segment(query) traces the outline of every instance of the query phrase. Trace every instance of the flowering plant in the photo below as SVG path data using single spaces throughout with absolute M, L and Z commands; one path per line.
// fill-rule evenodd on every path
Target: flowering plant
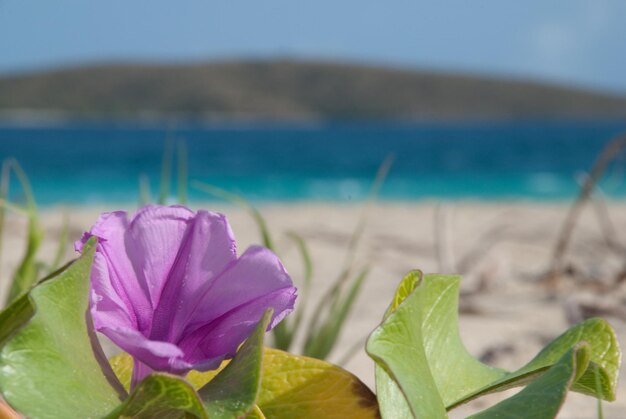
M 372 332 L 365 347 L 376 368 L 376 395 L 349 372 L 323 361 L 263 347 L 264 333 L 277 324 L 294 306 L 296 288 L 277 257 L 267 249 L 253 246 L 237 258 L 232 232 L 224 216 L 204 211 L 195 213 L 183 207 L 148 206 L 129 219 L 125 212 L 105 213 L 76 245 L 82 256 L 16 298 L 0 315 L 0 392 L 8 404 L 23 415 L 34 418 L 88 417 L 307 418 L 425 418 L 445 418 L 449 410 L 484 394 L 516 386 L 527 386 L 519 393 L 473 416 L 477 418 L 502 417 L 520 413 L 534 418 L 555 417 L 569 390 L 608 400 L 614 400 L 621 353 L 613 329 L 602 319 L 592 319 L 571 328 L 544 348 L 534 359 L 513 373 L 486 365 L 468 355 L 459 338 L 457 320 L 459 277 L 411 272 L 403 279 L 380 326 Z M 107 360 L 95 332 L 109 336 L 124 352 Z
M 94 226 L 75 246 L 79 252 L 92 236 L 98 239 L 91 275 L 91 314 L 96 328 L 134 358 L 132 388 L 154 370 L 184 375 L 192 369 L 202 371 L 216 369 L 224 359 L 233 357 L 237 349 L 250 334 L 267 308 L 274 310 L 267 329 L 272 328 L 293 309 L 296 293 L 291 280 L 278 258 L 268 249 L 256 246 L 250 248 L 237 259 L 235 239 L 224 215 L 203 211 L 193 212 L 182 206 L 145 206 L 130 221 L 122 211 L 103 214 Z

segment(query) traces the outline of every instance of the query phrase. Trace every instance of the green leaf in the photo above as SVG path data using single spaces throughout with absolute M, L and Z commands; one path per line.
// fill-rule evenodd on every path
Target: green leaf
M 601 319 L 592 319 L 574 327 L 557 339 L 520 370 L 511 373 L 483 364 L 471 356 L 462 344 L 458 331 L 458 308 L 459 278 L 454 276 L 426 275 L 421 282 L 409 277 L 403 281 L 386 319 L 371 335 L 367 344 L 367 351 L 377 364 L 377 390 L 380 399 L 381 411 L 384 417 L 445 417 L 446 411 L 483 394 L 529 383 L 536 379 L 579 342 L 586 341 L 591 349 L 591 363 L 573 385 L 572 390 L 608 399 L 614 398 L 620 354 L 614 332 L 608 324 Z M 600 393 L 596 384 L 596 372 L 601 380 Z M 417 284 L 404 300 L 401 299 L 411 288 L 411 283 Z
M 0 328 L 2 335 L 0 353 L 0 391 L 9 404 L 26 416 L 32 418 L 59 417 L 102 417 L 119 405 L 121 395 L 113 387 L 110 380 L 115 377 L 107 377 L 94 354 L 86 319 L 87 315 L 90 271 L 95 249 L 95 238 L 86 245 L 83 255 L 58 275 L 41 283 L 6 309 L 0 316 Z
M 429 301 L 423 288 L 418 287 L 390 314 L 380 327 L 374 330 L 367 342 L 366 350 L 382 371 L 377 372 L 377 390 L 382 418 L 447 418 L 445 406 L 430 368 L 425 346 L 428 337 L 423 327 L 424 317 L 429 315 L 421 310 L 427 305 L 437 301 Z M 442 351 L 452 351 L 457 348 L 442 345 L 437 347 Z M 389 378 L 378 382 L 379 376 Z M 448 358 L 453 361 L 457 354 Z M 405 278 L 401 284 L 410 281 Z
M 254 409 L 260 389 L 262 360 L 263 356 L 263 339 L 272 315 L 272 310 L 268 309 L 252 333 L 240 348 L 235 356 L 218 375 L 198 391 L 205 404 L 210 419 L 226 419 L 242 417 Z
M 614 330 L 604 319 L 592 318 L 571 328 L 552 342 L 545 348 L 530 362 L 515 374 L 522 374 L 534 370 L 538 370 L 554 363 L 565 350 L 582 341 L 586 342 L 591 347 L 591 355 L 589 367 L 585 370 L 583 375 L 577 379 L 573 385 L 573 390 L 585 394 L 611 401 L 615 400 L 621 355 L 619 345 Z M 600 383 L 596 382 L 599 377 Z
M 546 419 L 555 418 L 563 403 L 572 384 L 588 366 L 591 353 L 589 346 L 583 343 L 577 345 L 568 351 L 557 362 L 538 378 L 517 394 L 469 418 L 476 419 L 509 418 L 527 418 Z
M 297 418 L 306 419 L 326 418 L 331 419 L 349 418 L 372 419 L 379 417 L 375 395 L 358 379 L 347 371 L 322 360 L 290 354 L 279 350 L 266 348 L 264 358 L 261 391 L 258 402 L 260 409 L 268 418 L 283 419 Z
M 382 416 L 386 418 L 396 418 L 400 419 L 413 417 L 411 410 L 404 395 L 398 385 L 385 369 L 378 363 L 375 364 L 375 378 L 377 390 L 377 396 Z M 408 273 L 400 283 L 395 293 L 392 301 L 384 316 L 384 320 L 408 297 L 418 285 L 422 279 L 422 271 L 415 270 Z
M 203 419 L 208 417 L 204 409 L 202 402 L 189 382 L 180 377 L 163 373 L 153 373 L 141 381 L 136 387 L 128 399 L 116 410 L 106 417 L 107 419 L 124 418 L 146 419 L 153 418 L 161 418 L 172 419 L 193 417 Z
M 392 302 L 384 315 L 385 320 L 391 313 L 395 311 L 398 306 L 408 297 L 419 284 L 422 279 L 423 275 L 421 271 L 417 270 L 413 270 L 406 275 L 400 283 L 394 295 Z
M 451 408 L 484 394 L 516 386 L 528 382 L 557 362 L 565 352 L 581 342 L 587 343 L 591 349 L 589 365 L 572 385 L 572 390 L 578 392 L 610 401 L 615 400 L 621 354 L 614 331 L 608 323 L 601 319 L 594 318 L 574 326 L 553 341 L 525 366 L 514 372 L 505 374 L 498 380 L 468 395 L 451 406 Z
M 379 417 L 376 398 L 372 392 L 356 377 L 349 372 L 327 362 L 312 358 L 294 355 L 280 350 L 264 347 L 260 389 L 256 406 L 247 417 L 264 418 L 264 414 L 272 418 L 301 418 L 305 419 L 354 417 L 365 419 Z M 132 369 L 132 358 L 124 353 L 111 358 L 111 365 L 121 382 L 129 386 Z M 217 370 L 204 372 L 191 371 L 185 379 L 196 389 L 212 381 L 230 362 L 225 360 Z

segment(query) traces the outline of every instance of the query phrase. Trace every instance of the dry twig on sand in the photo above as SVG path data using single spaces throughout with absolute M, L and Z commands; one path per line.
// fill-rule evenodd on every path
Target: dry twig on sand
M 576 227 L 579 218 L 585 206 L 592 196 L 597 183 L 605 172 L 608 166 L 626 147 L 626 134 L 620 134 L 608 143 L 599 155 L 594 163 L 590 172 L 580 189 L 579 195 L 570 208 L 559 234 L 552 253 L 551 265 L 547 273 L 541 278 L 542 282 L 546 283 L 551 287 L 557 287 L 561 281 L 562 276 L 566 270 L 565 255 L 569 247 L 573 233 Z

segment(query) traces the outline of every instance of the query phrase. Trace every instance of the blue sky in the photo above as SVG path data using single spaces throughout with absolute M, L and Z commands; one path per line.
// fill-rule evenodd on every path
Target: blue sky
M 403 0 L 247 0 L 169 0 L 0 0 L 0 74 L 93 62 L 134 60 L 177 61 L 253 57 L 327 58 L 420 68 L 461 71 L 546 80 L 603 89 L 626 94 L 626 0 L 620 0 L 451 0 L 433 1 Z

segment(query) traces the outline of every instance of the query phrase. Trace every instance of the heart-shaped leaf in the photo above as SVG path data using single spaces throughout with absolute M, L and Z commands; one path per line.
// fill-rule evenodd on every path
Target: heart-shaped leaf
M 312 358 L 295 355 L 275 349 L 265 348 L 264 352 L 260 393 L 255 408 L 248 417 L 267 417 L 289 419 L 295 417 L 304 419 L 353 417 L 366 419 L 379 417 L 378 409 L 375 395 L 357 378 L 349 372 L 327 362 Z M 132 358 L 126 354 L 120 354 L 109 361 L 121 381 L 129 384 L 132 367 Z M 215 371 L 202 372 L 192 371 L 186 378 L 196 389 L 215 378 L 219 371 L 229 365 L 227 360 Z
M 392 372 L 385 371 L 383 363 L 376 363 L 375 368 L 375 378 L 379 408 L 383 417 L 388 418 L 412 418 L 413 416 L 406 399 L 396 381 L 389 374 Z M 393 299 L 384 316 L 384 320 L 408 297 L 419 284 L 422 278 L 422 271 L 415 270 L 408 273 L 399 284 Z M 430 382 L 429 389 L 429 393 L 423 396 L 431 399 L 429 410 L 440 418 L 446 416 L 439 396 L 434 390 L 434 384 Z
M 280 419 L 299 418 L 307 419 L 326 418 L 348 418 L 372 419 L 380 417 L 375 395 L 357 378 L 347 371 L 322 360 L 292 354 L 274 349 L 266 348 L 263 369 L 261 391 L 258 402 L 261 411 L 268 417 Z
M 202 402 L 193 388 L 187 381 L 180 377 L 162 373 L 153 373 L 141 381 L 122 405 L 109 415 L 105 419 L 129 418 L 140 419 L 160 418 L 173 419 L 192 417 L 202 419 L 208 418 L 204 408 Z
M 86 320 L 88 303 L 89 279 L 95 245 L 93 240 L 82 256 L 59 274 L 37 286 L 6 309 L 0 316 L 0 328 L 2 337 L 0 353 L 0 391 L 9 404 L 24 415 L 33 418 L 56 417 L 102 417 L 120 404 L 120 393 L 114 389 L 94 354 Z
M 458 302 L 459 278 L 454 276 L 426 275 L 420 282 L 415 279 L 416 273 L 412 273 L 401 283 L 397 296 L 382 325 L 373 332 L 367 343 L 367 351 L 377 364 L 377 390 L 383 417 L 426 417 L 431 418 L 446 417 L 446 411 L 483 394 L 529 383 L 562 358 L 564 354 L 579 342 L 586 341 L 590 347 L 590 364 L 572 386 L 573 390 L 608 399 L 613 399 L 619 366 L 620 352 L 614 332 L 607 323 L 599 319 L 593 319 L 574 327 L 553 342 L 523 368 L 512 373 L 480 363 L 467 352 L 460 339 L 458 332 Z M 601 386 L 596 386 L 596 376 L 600 377 Z
M 606 321 L 597 318 L 588 320 L 572 327 L 545 347 L 536 357 L 523 367 L 514 372 L 505 374 L 501 378 L 470 394 L 448 407 L 450 408 L 487 393 L 525 384 L 535 379 L 540 374 L 561 359 L 565 353 L 580 342 L 585 342 L 589 347 L 590 361 L 581 372 L 582 374 L 572 383 L 571 390 L 610 401 L 615 399 L 621 354 L 614 331 Z

